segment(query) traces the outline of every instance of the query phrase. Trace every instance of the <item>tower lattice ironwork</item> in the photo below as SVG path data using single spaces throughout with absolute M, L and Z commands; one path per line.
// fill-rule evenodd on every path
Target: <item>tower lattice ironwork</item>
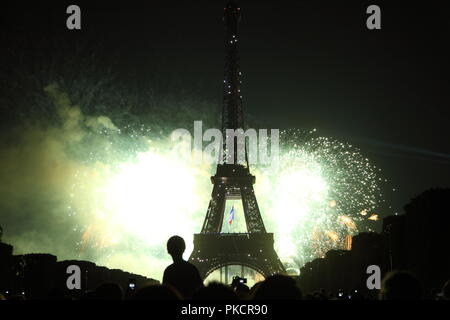
M 227 138 L 224 139 L 224 143 L 220 157 L 224 161 L 219 161 L 215 175 L 211 177 L 213 188 L 210 202 L 201 232 L 194 235 L 194 249 L 188 261 L 197 266 L 202 277 L 206 278 L 212 271 L 227 265 L 242 265 L 250 267 L 265 276 L 277 273 L 286 272 L 274 249 L 273 233 L 267 233 L 260 212 L 253 188 L 255 177 L 250 172 L 247 157 L 247 152 L 245 148 L 245 161 L 239 163 L 237 156 L 238 144 L 237 138 L 234 137 L 232 150 L 226 142 Z M 238 40 L 238 26 L 240 19 L 240 8 L 234 1 L 230 1 L 224 9 L 224 20 L 226 27 L 225 52 L 224 94 L 222 114 L 222 127 L 223 137 L 227 136 L 227 129 L 244 129 L 241 89 L 241 75 L 239 68 L 237 44 Z M 221 233 L 222 229 L 226 200 L 241 200 L 247 228 L 247 233 Z M 228 160 L 231 156 L 235 160 L 230 164 Z

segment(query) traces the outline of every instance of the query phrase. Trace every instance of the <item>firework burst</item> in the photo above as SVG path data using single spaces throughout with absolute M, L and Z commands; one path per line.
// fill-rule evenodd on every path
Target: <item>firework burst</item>
M 71 213 L 84 212 L 83 224 L 75 229 L 82 234 L 79 244 L 81 256 L 88 253 L 106 264 L 116 261 L 116 267 L 120 265 L 118 256 L 126 254 L 151 257 L 160 266 L 170 263 L 164 249 L 168 237 L 176 233 L 186 238 L 188 253 L 192 248 L 192 235 L 201 229 L 212 187 L 208 179 L 214 170 L 214 166 L 194 164 L 181 157 L 168 136 L 154 135 L 147 129 L 126 137 L 128 150 L 135 148 L 134 156 L 123 158 L 114 147 L 115 143 L 109 143 L 109 156 L 86 163 L 84 172 L 79 172 L 72 196 Z M 366 221 L 378 209 L 382 201 L 378 170 L 353 146 L 333 139 L 317 136 L 315 132 L 303 132 L 299 130 L 289 130 L 281 133 L 280 160 L 278 166 L 255 166 L 252 170 L 257 178 L 255 190 L 266 228 L 275 234 L 275 247 L 282 261 L 289 267 L 298 267 L 314 258 L 323 256 L 327 250 L 342 247 L 346 236 L 361 232 L 361 221 Z M 232 230 L 224 230 L 224 232 L 241 232 L 246 230 L 241 208 L 235 203 L 236 207 L 236 220 Z M 153 269 L 148 271 L 157 277 L 162 271 Z

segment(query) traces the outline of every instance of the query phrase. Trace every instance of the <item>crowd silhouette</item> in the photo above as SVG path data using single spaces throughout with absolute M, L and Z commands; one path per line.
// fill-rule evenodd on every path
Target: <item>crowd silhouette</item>
M 424 298 L 422 285 L 414 275 L 406 271 L 397 271 L 389 272 L 383 279 L 381 289 L 375 290 L 373 295 L 364 295 L 355 290 L 351 292 L 340 290 L 336 292 L 328 292 L 323 289 L 304 295 L 296 282 L 291 276 L 278 274 L 273 275 L 249 288 L 246 284 L 235 282 L 229 285 L 213 281 L 204 285 L 196 267 L 187 261 L 183 260 L 182 255 L 185 249 L 185 242 L 180 236 L 173 236 L 168 240 L 167 247 L 168 252 L 172 257 L 174 262 L 165 269 L 162 284 L 154 284 L 145 286 L 136 290 L 126 291 L 117 283 L 104 283 L 95 289 L 84 292 L 77 300 L 134 300 L 167 301 L 187 300 L 198 301 L 224 301 L 305 300 L 417 300 Z M 450 300 L 450 280 L 443 285 L 442 289 L 435 292 L 433 298 L 437 300 Z M 69 296 L 62 290 L 52 289 L 46 298 L 50 300 L 76 300 Z M 26 300 L 25 295 L 12 295 L 7 298 L 0 293 L 0 300 Z
M 443 300 L 450 300 L 450 267 L 448 251 L 449 216 L 448 201 L 450 197 L 450 189 L 435 189 L 424 192 L 405 206 L 406 215 L 388 217 L 383 220 L 383 233 L 362 233 L 354 237 L 351 250 L 330 250 L 325 257 L 316 259 L 306 264 L 301 270 L 300 277 L 278 274 L 271 275 L 250 287 L 234 278 L 232 283 L 226 284 L 215 281 L 204 284 L 197 267 L 182 258 L 186 247 L 184 240 L 176 235 L 167 240 L 167 252 L 174 261 L 164 271 L 162 282 L 117 270 L 110 270 L 85 261 L 66 261 L 58 262 L 55 256 L 44 254 L 35 254 L 14 256 L 10 245 L 0 242 L 0 300 L 29 300 L 39 299 L 62 300 L 148 300 L 159 301 L 194 300 L 258 301 L 265 300 L 418 300 L 422 299 Z M 67 266 L 75 263 L 79 265 L 91 276 L 84 281 L 84 288 L 96 288 L 91 290 L 67 290 L 66 284 L 67 274 Z M 368 288 L 366 282 L 368 276 L 365 271 L 368 265 L 378 264 L 383 271 L 380 289 Z M 15 288 L 10 291 L 4 288 Z

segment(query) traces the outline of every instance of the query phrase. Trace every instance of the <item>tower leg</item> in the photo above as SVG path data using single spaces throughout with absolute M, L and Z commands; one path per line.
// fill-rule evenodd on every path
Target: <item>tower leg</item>
M 226 265 L 225 268 L 225 284 L 228 285 L 228 265 Z
M 248 232 L 264 233 L 266 232 L 264 224 L 262 219 L 260 213 L 257 201 L 254 192 L 253 186 L 249 185 L 240 187 L 242 201 L 247 227 Z
M 202 229 L 202 233 L 220 233 L 222 228 L 223 220 L 223 216 L 225 208 L 225 201 L 226 203 L 225 195 L 226 189 L 216 184 L 213 188 L 211 199 L 209 203 L 207 214 Z

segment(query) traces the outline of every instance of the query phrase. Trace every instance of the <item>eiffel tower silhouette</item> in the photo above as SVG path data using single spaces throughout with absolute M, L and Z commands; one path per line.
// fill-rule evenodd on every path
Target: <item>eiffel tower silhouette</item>
M 211 177 L 213 188 L 210 202 L 201 232 L 194 235 L 194 249 L 189 259 L 198 269 L 203 279 L 215 270 L 230 265 L 238 265 L 250 267 L 266 277 L 276 273 L 284 273 L 285 269 L 274 249 L 273 233 L 267 233 L 258 206 L 253 187 L 256 178 L 250 173 L 246 147 L 244 163 L 239 163 L 237 155 L 238 145 L 237 138 L 234 137 L 232 150 L 225 140 L 220 157 L 224 161 L 219 161 L 215 175 Z M 242 107 L 241 84 L 239 68 L 237 44 L 238 40 L 238 26 L 240 19 L 240 7 L 233 1 L 229 1 L 224 10 L 224 20 L 226 27 L 225 49 L 226 53 L 224 79 L 224 96 L 222 114 L 222 136 L 227 137 L 227 129 L 244 129 L 243 111 Z M 227 200 L 241 200 L 247 229 L 247 233 L 222 233 L 225 207 Z M 231 159 L 235 161 L 226 161 Z

